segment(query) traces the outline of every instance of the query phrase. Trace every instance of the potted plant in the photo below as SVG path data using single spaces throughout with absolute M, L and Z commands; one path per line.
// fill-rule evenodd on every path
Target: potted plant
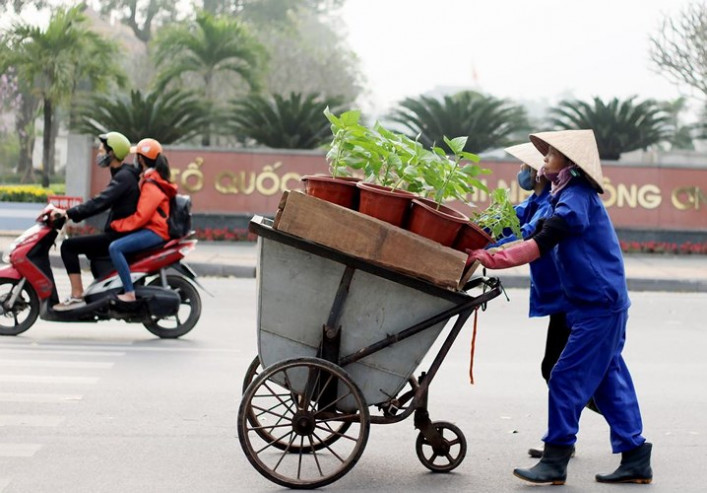
M 461 229 L 469 220 L 467 216 L 443 203 L 447 201 L 456 200 L 467 203 L 467 196 L 476 189 L 487 191 L 486 187 L 477 177 L 491 172 L 478 165 L 479 156 L 464 151 L 468 137 L 458 137 L 450 139 L 445 136 L 444 141 L 452 152 L 451 158 L 442 148 L 436 146 L 421 159 L 420 173 L 423 183 L 423 189 L 431 198 L 418 198 L 413 200 L 408 229 L 412 231 L 449 247 L 453 244 Z
M 484 248 L 490 243 L 506 236 L 509 231 L 517 237 L 522 239 L 522 234 L 519 221 L 514 207 L 509 197 L 508 190 L 504 188 L 498 188 L 491 193 L 491 200 L 489 206 L 485 209 L 472 215 L 472 221 L 463 228 L 454 244 L 454 248 L 463 251 Z
M 356 184 L 360 191 L 360 204 L 359 211 L 401 227 L 405 224 L 412 199 L 416 196 L 412 193 L 423 189 L 419 173 L 419 164 L 427 152 L 419 142 L 404 135 L 385 129 L 380 123 L 376 123 L 368 135 L 371 140 L 369 150 L 373 158 L 368 160 L 364 168 L 364 180 Z
M 305 193 L 354 210 L 358 209 L 358 189 L 355 183 L 361 179 L 352 175 L 352 170 L 362 170 L 370 157 L 365 145 L 368 129 L 359 123 L 360 117 L 360 111 L 354 110 L 342 113 L 340 117 L 334 116 L 328 107 L 323 111 L 326 118 L 330 121 L 333 138 L 326 155 L 329 166 L 330 175 L 309 175 L 302 177 L 305 188 Z

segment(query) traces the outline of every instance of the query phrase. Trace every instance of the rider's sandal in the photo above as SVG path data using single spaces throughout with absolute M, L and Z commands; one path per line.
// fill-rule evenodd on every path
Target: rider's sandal
M 62 311 L 69 310 L 81 307 L 87 305 L 84 299 L 80 297 L 76 297 L 70 296 L 60 303 L 53 306 L 54 311 Z
M 124 298 L 125 294 L 118 294 L 120 295 L 116 295 L 117 300 L 123 303 L 128 304 L 134 303 L 137 302 L 137 298 Z

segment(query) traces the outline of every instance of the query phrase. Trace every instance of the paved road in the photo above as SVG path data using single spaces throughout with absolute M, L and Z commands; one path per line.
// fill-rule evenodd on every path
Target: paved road
M 46 204 L 24 203 L 16 203 L 0 202 L 0 231 L 22 231 L 32 226 L 40 212 Z
M 181 341 L 157 340 L 141 327 L 117 323 L 74 325 L 41 322 L 20 337 L 0 338 L 0 493 L 115 492 L 275 492 L 283 489 L 261 477 L 246 461 L 234 432 L 242 376 L 256 349 L 256 287 L 254 279 L 205 279 L 204 283 L 216 298 L 203 295 L 204 315 L 198 326 Z M 544 320 L 527 320 L 527 290 L 508 290 L 511 301 L 494 300 L 479 318 L 474 387 L 468 384 L 470 326 L 462 332 L 431 388 L 430 409 L 432 419 L 454 421 L 465 433 L 470 446 L 465 461 L 452 475 L 429 474 L 416 459 L 414 444 L 417 434 L 410 419 L 396 425 L 374 425 L 361 461 L 349 473 L 324 491 L 489 492 L 529 491 L 527 485 L 511 476 L 512 467 L 532 465 L 524 450 L 540 443 L 545 417 L 545 388 L 538 368 L 544 342 Z M 647 437 L 654 443 L 655 483 L 644 490 L 656 493 L 704 491 L 701 469 L 707 456 L 707 400 L 704 393 L 706 332 L 703 327 L 707 294 L 634 293 L 626 355 L 635 380 L 643 410 Z M 583 415 L 577 456 L 570 464 L 568 483 L 562 492 L 615 492 L 626 488 L 594 483 L 593 474 L 612 470 L 619 460 L 609 453 L 607 426 L 597 415 Z M 541 487 L 533 491 L 560 491 Z

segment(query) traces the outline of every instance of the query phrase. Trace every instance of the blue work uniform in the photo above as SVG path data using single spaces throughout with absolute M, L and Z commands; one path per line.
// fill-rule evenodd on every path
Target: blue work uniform
M 642 420 L 632 379 L 621 355 L 625 342 L 628 311 L 630 304 L 619 242 L 607 212 L 595 189 L 583 178 L 575 178 L 551 200 L 554 207 L 553 217 L 557 216 L 564 221 L 567 232 L 549 253 L 556 265 L 561 287 L 568 302 L 567 321 L 571 331 L 567 344 L 551 373 L 549 383 L 549 402 L 548 431 L 543 441 L 555 445 L 568 446 L 575 444 L 580 414 L 586 403 L 592 398 L 610 426 L 610 437 L 613 453 L 619 453 L 634 449 L 645 442 L 642 432 Z
M 530 263 L 530 294 L 529 317 L 541 317 L 566 312 L 568 306 L 561 287 L 554 260 L 548 254 Z M 521 226 L 522 239 L 527 239 L 535 233 L 538 221 L 551 215 L 553 209 L 550 199 L 550 184 L 548 184 L 539 196 L 534 193 L 521 203 L 514 207 Z M 517 241 L 517 237 L 511 233 L 487 248 L 496 247 L 511 241 Z

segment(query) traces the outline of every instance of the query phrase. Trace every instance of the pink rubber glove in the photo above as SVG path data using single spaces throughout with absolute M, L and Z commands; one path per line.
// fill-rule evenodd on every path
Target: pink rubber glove
M 482 249 L 469 251 L 469 257 L 467 264 L 477 260 L 484 266 L 491 269 L 503 269 L 526 264 L 540 258 L 540 252 L 535 240 L 531 239 L 523 242 L 518 245 L 511 248 L 499 250 L 492 254 L 487 251 Z

